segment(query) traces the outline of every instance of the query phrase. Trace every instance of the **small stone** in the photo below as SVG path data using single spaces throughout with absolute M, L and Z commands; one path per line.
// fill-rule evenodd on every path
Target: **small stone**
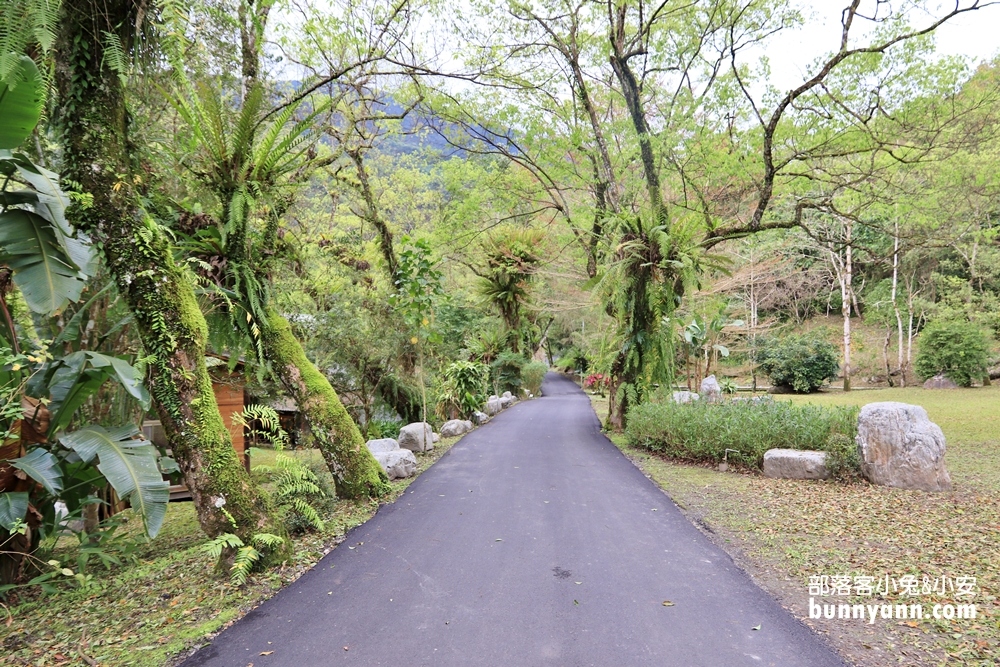
M 489 416 L 485 413 L 480 411 L 473 412 L 473 421 L 478 425 L 485 424 L 489 420 Z
M 722 390 L 714 374 L 708 376 L 701 381 L 700 388 L 700 394 L 708 403 L 717 403 L 722 401 Z
M 943 374 L 939 373 L 925 381 L 922 388 L 929 389 L 957 389 L 959 385 Z
M 376 459 L 385 471 L 390 480 L 412 477 L 415 473 L 417 468 L 417 461 L 414 454 L 410 451 L 406 449 L 400 449 L 394 451 L 382 452 L 374 454 Z
M 380 439 L 374 439 L 367 441 L 366 445 L 372 453 L 381 453 L 399 450 L 400 446 L 396 440 L 391 438 L 384 438 Z
M 763 473 L 765 477 L 779 479 L 827 479 L 830 475 L 826 465 L 827 454 L 823 452 L 785 449 L 772 449 L 765 452 L 763 460 Z
M 434 441 L 433 438 L 434 433 L 431 425 L 424 422 L 416 422 L 404 426 L 401 430 L 398 438 L 399 446 L 404 449 L 407 449 L 413 452 L 422 452 L 432 450 Z
M 440 434 L 444 437 L 457 437 L 462 435 L 471 430 L 473 426 L 471 421 L 455 419 L 445 422 L 440 429 Z
M 672 399 L 675 403 L 684 404 L 699 400 L 700 396 L 696 393 L 688 391 L 675 391 L 672 395 Z

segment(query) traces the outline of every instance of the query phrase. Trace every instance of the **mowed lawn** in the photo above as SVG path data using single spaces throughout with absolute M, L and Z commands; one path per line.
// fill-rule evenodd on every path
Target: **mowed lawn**
M 735 556 L 760 584 L 772 591 L 787 608 L 825 636 L 854 664 L 876 667 L 891 665 L 1000 665 L 1000 394 L 1000 387 L 932 391 L 916 388 L 821 393 L 807 396 L 776 397 L 798 403 L 838 405 L 893 401 L 922 405 L 945 433 L 947 444 L 946 462 L 955 488 L 950 492 L 933 494 L 859 484 L 847 485 L 835 482 L 772 480 L 744 471 L 722 473 L 710 468 L 678 464 L 625 444 L 618 435 L 611 438 L 672 496 L 677 504 Z M 941 584 L 960 576 L 976 577 L 976 620 L 888 620 L 808 619 L 810 576 L 867 576 L 896 579 L 909 574 Z M 921 602 L 929 615 L 933 605 L 971 601 L 949 592 L 907 597 L 898 591 L 877 597 L 817 598 L 820 602 L 882 603 Z M 606 416 L 606 401 L 594 400 L 600 417 Z

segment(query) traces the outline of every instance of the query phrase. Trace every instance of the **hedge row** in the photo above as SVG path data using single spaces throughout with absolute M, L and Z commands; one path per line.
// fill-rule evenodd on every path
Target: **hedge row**
M 836 477 L 852 477 L 858 473 L 859 462 L 854 439 L 856 434 L 858 407 L 850 406 L 829 408 L 810 405 L 795 405 L 781 400 L 756 403 L 741 401 L 712 404 L 699 402 L 680 404 L 670 402 L 641 404 L 629 411 L 625 433 L 629 443 L 682 460 L 696 462 L 722 462 L 726 449 L 735 450 L 728 453 L 727 460 L 757 469 L 762 468 L 764 452 L 773 448 L 825 451 L 829 453 L 828 463 Z

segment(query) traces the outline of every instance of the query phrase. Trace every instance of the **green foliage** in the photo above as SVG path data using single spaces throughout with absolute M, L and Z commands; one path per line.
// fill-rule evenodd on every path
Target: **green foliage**
M 967 321 L 957 320 L 936 320 L 929 323 L 919 335 L 919 350 L 914 367 L 918 375 L 924 380 L 941 372 L 960 386 L 969 387 L 973 381 L 982 379 L 985 375 L 990 358 L 990 349 L 988 337 L 981 327 Z
M 784 401 L 767 401 L 761 402 L 739 401 L 714 404 L 695 402 L 688 404 L 650 402 L 633 407 L 629 413 L 625 433 L 630 443 L 682 460 L 701 462 L 737 461 L 755 469 L 762 468 L 764 452 L 773 448 L 828 451 L 838 462 L 838 473 L 847 468 L 854 470 L 858 462 L 846 454 L 845 442 L 852 442 L 856 431 L 858 409 L 854 406 L 830 408 L 807 405 L 798 406 Z
M 262 476 L 271 487 L 271 495 L 277 510 L 290 532 L 301 532 L 308 529 L 323 530 L 324 523 L 318 511 L 311 503 L 325 497 L 317 475 L 305 464 L 293 456 L 282 451 L 288 440 L 288 436 L 281 427 L 278 414 L 271 407 L 255 404 L 245 407 L 242 412 L 234 416 L 234 422 L 250 428 L 255 436 L 268 441 L 277 450 L 273 465 L 258 465 L 253 467 L 252 471 Z
M 0 173 L 4 178 L 0 199 L 0 261 L 13 270 L 15 283 L 21 291 L 28 305 L 34 312 L 47 315 L 59 312 L 70 302 L 79 299 L 88 278 L 96 272 L 95 256 L 89 239 L 73 230 L 64 215 L 70 199 L 59 185 L 58 175 L 36 165 L 23 155 L 17 153 L 8 156 L 0 155 Z M 15 183 L 25 184 L 28 189 L 8 190 L 9 186 Z
M 499 395 L 506 391 L 510 391 L 515 396 L 520 396 L 522 385 L 522 370 L 528 360 L 519 354 L 512 352 L 502 352 L 490 366 L 490 383 L 495 394 Z
M 545 375 L 548 371 L 548 365 L 542 362 L 530 362 L 522 367 L 521 372 L 522 385 L 526 391 L 536 396 L 539 394 Z
M 139 436 L 139 430 L 132 426 L 107 430 L 98 426 L 91 426 L 59 437 L 60 443 L 74 451 L 85 464 L 97 458 L 97 468 L 107 478 L 122 500 L 126 500 L 142 516 L 147 533 L 152 537 L 157 534 L 163 521 L 169 496 L 169 482 L 165 481 L 158 465 L 159 453 L 153 445 Z
M 446 367 L 442 373 L 443 377 L 438 393 L 436 413 L 443 420 L 455 418 L 468 418 L 475 410 L 480 410 L 486 399 L 489 367 L 482 363 L 466 361 L 457 361 Z
M 0 102 L 0 116 L 5 120 L 0 126 L 0 150 L 15 149 L 30 135 L 41 117 L 44 99 L 44 85 L 36 63 L 26 56 L 12 57 L 8 52 L 0 52 Z M 10 26 L 4 26 L 5 32 Z
M 366 425 L 366 435 L 368 439 L 395 438 L 398 434 L 403 423 L 399 420 L 377 419 L 370 419 Z
M 244 585 L 256 565 L 263 562 L 264 558 L 268 553 L 275 552 L 285 544 L 286 538 L 268 533 L 254 533 L 247 544 L 237 534 L 226 532 L 219 535 L 211 540 L 202 547 L 202 551 L 211 558 L 221 563 L 223 555 L 227 553 L 232 553 L 233 561 L 230 567 L 230 583 L 235 586 Z M 236 521 L 221 504 L 219 508 L 235 529 Z
M 479 292 L 490 306 L 498 312 L 510 332 L 520 328 L 522 318 L 530 298 L 529 290 L 541 259 L 539 247 L 544 239 L 542 230 L 508 227 L 494 233 L 486 245 L 487 272 L 480 278 Z
M 809 393 L 817 390 L 827 381 L 836 377 L 839 370 L 839 364 L 837 350 L 833 345 L 816 336 L 804 335 L 791 335 L 766 342 L 758 357 L 760 370 L 771 378 L 775 385 L 789 387 L 797 393 Z

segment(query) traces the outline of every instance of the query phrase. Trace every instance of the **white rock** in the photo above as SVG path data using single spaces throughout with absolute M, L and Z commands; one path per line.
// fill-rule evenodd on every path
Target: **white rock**
M 512 395 L 510 391 L 506 391 L 502 394 L 501 398 L 512 398 Z
M 413 453 L 406 449 L 401 449 L 397 450 L 377 453 L 373 455 L 385 471 L 390 480 L 409 477 L 415 474 L 417 467 L 417 461 Z
M 772 449 L 765 452 L 763 460 L 763 473 L 765 477 L 781 479 L 827 479 L 830 475 L 826 465 L 827 454 L 825 452 L 784 449 Z
M 433 443 L 437 443 L 439 442 L 441 437 L 440 434 L 435 432 L 436 433 L 432 433 L 432 441 Z
M 699 395 L 696 393 L 688 391 L 675 391 L 672 395 L 672 400 L 676 403 L 684 404 L 699 400 Z
M 486 403 L 486 407 L 485 411 L 489 416 L 493 416 L 499 413 L 503 408 L 501 403 L 501 399 L 495 396 L 491 396 Z
M 423 452 L 433 449 L 433 427 L 425 422 L 416 422 L 404 426 L 401 430 L 398 438 L 399 446 L 404 449 L 407 449 L 413 452 Z
M 400 449 L 398 442 L 394 439 L 390 438 L 384 438 L 380 439 L 374 439 L 367 441 L 366 445 L 372 453 L 382 453 L 392 451 L 396 451 Z
M 923 407 L 897 402 L 879 402 L 866 405 L 859 411 L 857 440 L 862 472 L 871 483 L 899 488 L 929 491 L 945 491 L 951 489 L 951 480 L 945 465 L 945 437 L 940 428 L 930 420 Z
M 455 437 L 460 436 L 471 430 L 473 426 L 471 421 L 455 419 L 445 422 L 440 429 L 441 436 L 446 437 Z
M 514 399 L 509 396 L 504 396 L 499 399 L 501 409 L 505 409 L 509 407 L 514 403 Z
M 485 413 L 480 411 L 473 412 L 473 420 L 476 424 L 481 425 L 485 423 L 489 420 L 489 416 Z
M 708 403 L 717 403 L 722 401 L 722 390 L 714 374 L 708 376 L 701 381 L 700 388 L 700 394 Z

